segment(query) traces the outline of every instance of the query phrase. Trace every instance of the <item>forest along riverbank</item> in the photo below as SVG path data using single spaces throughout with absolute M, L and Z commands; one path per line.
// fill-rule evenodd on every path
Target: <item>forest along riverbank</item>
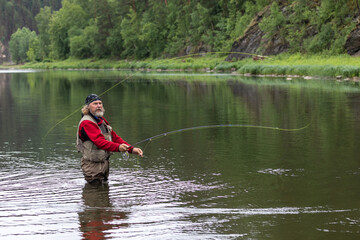
M 297 77 L 303 77 L 307 79 L 322 77 L 332 78 L 340 80 L 345 80 L 360 81 L 360 58 L 344 55 L 331 56 L 321 55 L 282 54 L 274 56 L 259 56 L 253 55 L 252 57 L 236 61 L 225 61 L 225 55 L 213 54 L 209 53 L 205 55 L 193 55 L 167 59 L 127 60 L 101 59 L 87 59 L 83 60 L 75 59 L 69 59 L 62 61 L 36 62 L 27 63 L 23 65 L 2 65 L 0 68 L 43 69 L 102 69 L 125 70 L 150 71 L 175 71 L 198 72 L 229 72 L 236 74 L 255 76 L 263 75 L 268 76 L 281 76 L 290 78 Z

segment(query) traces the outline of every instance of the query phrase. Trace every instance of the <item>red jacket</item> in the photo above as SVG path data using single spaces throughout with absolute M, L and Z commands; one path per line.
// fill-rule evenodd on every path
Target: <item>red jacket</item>
M 79 138 L 83 141 L 91 140 L 97 147 L 106 151 L 113 152 L 119 152 L 119 145 L 122 144 L 126 144 L 130 146 L 132 146 L 127 151 L 131 153 L 134 147 L 129 144 L 125 141 L 113 131 L 111 131 L 112 140 L 111 142 L 106 140 L 101 132 L 100 128 L 93 122 L 88 120 L 85 120 L 80 124 L 79 129 Z M 104 118 L 100 117 L 95 117 L 93 116 L 99 126 L 105 121 L 105 123 L 109 125 L 108 121 Z

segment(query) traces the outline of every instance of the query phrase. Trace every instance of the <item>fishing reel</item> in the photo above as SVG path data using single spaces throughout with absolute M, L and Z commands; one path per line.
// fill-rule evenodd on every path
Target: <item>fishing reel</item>
M 121 160 L 125 160 L 125 161 L 129 159 L 129 154 L 126 150 L 125 152 L 122 152 L 120 153 L 121 157 L 120 156 Z

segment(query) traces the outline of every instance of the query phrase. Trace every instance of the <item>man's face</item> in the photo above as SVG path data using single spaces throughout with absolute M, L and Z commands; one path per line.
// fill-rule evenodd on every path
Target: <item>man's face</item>
M 104 113 L 104 107 L 103 109 L 102 101 L 98 100 L 94 101 L 89 104 L 89 109 L 92 114 L 97 117 L 102 117 Z

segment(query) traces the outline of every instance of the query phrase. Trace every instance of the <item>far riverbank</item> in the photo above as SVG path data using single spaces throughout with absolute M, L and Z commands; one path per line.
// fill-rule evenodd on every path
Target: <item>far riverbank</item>
M 174 71 L 197 72 L 230 72 L 234 74 L 249 75 L 255 75 L 293 77 L 301 77 L 308 78 L 325 77 L 338 79 L 360 81 L 360 58 L 352 57 L 348 55 L 328 56 L 292 54 L 294 55 L 283 54 L 259 59 L 255 57 L 229 62 L 225 61 L 225 55 L 221 56 L 217 55 L 209 55 L 201 56 L 197 55 L 166 59 L 128 60 L 94 59 L 86 59 L 82 60 L 76 59 L 69 59 L 61 61 L 52 61 L 29 63 L 21 65 L 14 65 L 0 66 L 0 68 L 41 69 L 103 69 L 126 70 L 149 71 Z

